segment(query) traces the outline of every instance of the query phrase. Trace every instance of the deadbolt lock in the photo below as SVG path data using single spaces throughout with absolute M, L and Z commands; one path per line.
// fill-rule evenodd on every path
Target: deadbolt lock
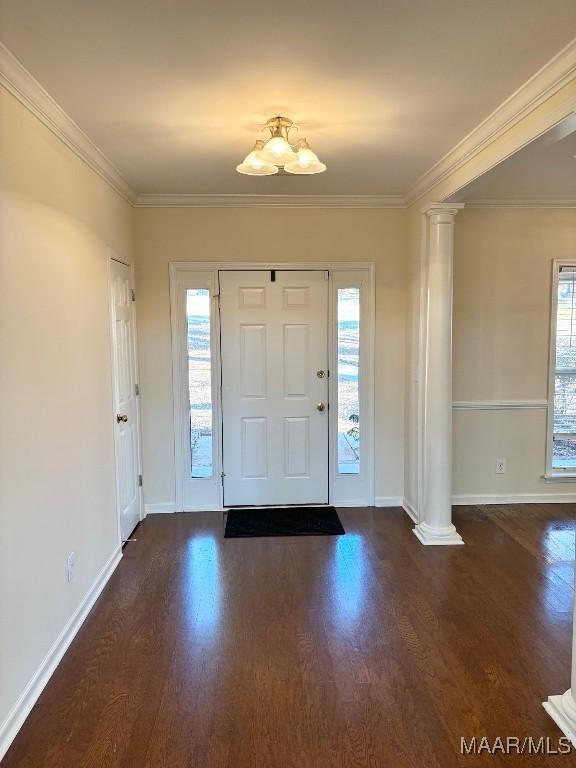
M 327 374 L 326 373 L 324 370 L 318 370 L 317 373 L 317 377 L 321 379 L 325 378 Z

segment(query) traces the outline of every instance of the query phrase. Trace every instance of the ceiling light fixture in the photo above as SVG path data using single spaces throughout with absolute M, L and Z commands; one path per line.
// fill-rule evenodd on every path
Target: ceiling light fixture
M 270 131 L 271 137 L 265 141 L 257 140 L 253 149 L 236 169 L 239 173 L 247 175 L 263 176 L 281 173 L 308 175 L 320 173 L 326 171 L 326 165 L 319 160 L 317 156 L 310 148 L 306 138 L 299 139 L 296 144 L 291 144 L 289 138 L 290 129 L 297 128 L 291 119 L 279 115 L 268 120 L 265 128 Z

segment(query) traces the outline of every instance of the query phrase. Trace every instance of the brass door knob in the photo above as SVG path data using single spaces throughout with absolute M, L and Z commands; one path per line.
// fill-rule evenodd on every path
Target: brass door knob
M 324 411 L 326 407 L 324 403 L 322 402 L 321 402 L 317 404 L 317 410 L 321 412 L 323 412 Z
M 116 419 L 118 424 L 119 423 L 124 422 L 124 423 L 128 422 L 128 416 L 124 414 L 124 415 L 117 414 Z

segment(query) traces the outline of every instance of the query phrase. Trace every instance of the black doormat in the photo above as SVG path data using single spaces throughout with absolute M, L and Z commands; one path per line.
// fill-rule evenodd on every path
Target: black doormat
M 226 525 L 224 538 L 291 536 L 324 535 L 341 535 L 345 532 L 335 508 L 331 507 L 296 507 L 244 508 L 230 509 L 227 513 Z

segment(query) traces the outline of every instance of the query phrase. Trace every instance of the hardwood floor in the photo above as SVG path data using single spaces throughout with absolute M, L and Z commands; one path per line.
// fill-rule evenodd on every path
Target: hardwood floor
M 460 755 L 460 737 L 551 737 L 553 747 L 561 734 L 540 706 L 550 693 L 561 693 L 569 686 L 575 509 L 567 504 L 455 508 L 455 520 L 465 547 L 423 547 L 411 533 L 412 524 L 402 510 L 341 510 L 347 536 L 222 540 L 222 516 L 216 513 L 151 516 L 139 526 L 116 571 L 3 761 L 3 768 L 95 767 L 154 768 L 450 768 L 454 766 L 574 766 L 574 756 Z

